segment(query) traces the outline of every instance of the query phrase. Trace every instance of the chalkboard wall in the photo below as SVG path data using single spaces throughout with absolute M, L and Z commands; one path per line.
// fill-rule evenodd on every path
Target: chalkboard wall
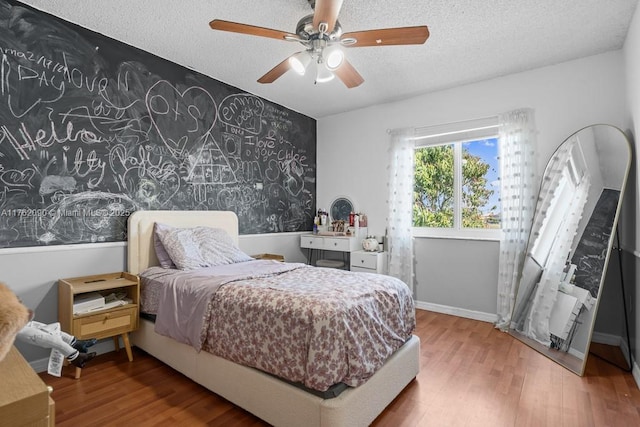
M 135 210 L 232 210 L 239 216 L 240 234 L 310 230 L 315 208 L 316 120 L 122 43 L 13 2 L 0 0 L 0 247 L 45 245 L 126 240 L 126 217 Z

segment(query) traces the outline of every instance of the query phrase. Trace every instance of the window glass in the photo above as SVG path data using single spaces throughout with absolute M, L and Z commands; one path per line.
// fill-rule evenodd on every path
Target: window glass
M 481 236 L 495 237 L 500 228 L 500 194 L 498 154 L 498 137 L 491 137 L 416 147 L 415 158 L 413 224 L 418 235 L 429 229 L 438 235 L 444 232 L 463 237 L 474 231 L 479 231 Z M 494 234 L 481 234 L 487 232 Z
M 454 226 L 454 145 L 439 145 L 430 147 L 424 147 L 416 149 L 415 158 L 414 189 L 414 227 L 441 227 L 450 228 Z
M 499 207 L 500 187 L 498 171 L 497 138 L 462 142 L 462 201 L 462 228 L 500 229 L 500 212 Z

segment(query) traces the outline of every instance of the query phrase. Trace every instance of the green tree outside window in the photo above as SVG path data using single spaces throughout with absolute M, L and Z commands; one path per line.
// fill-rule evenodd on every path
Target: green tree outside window
M 499 206 L 491 199 L 495 192 L 491 187 L 489 176 L 491 165 L 480 156 L 472 154 L 469 149 L 469 143 L 462 143 L 461 150 L 461 182 L 458 184 L 455 179 L 455 150 L 453 144 L 416 148 L 415 157 L 413 222 L 414 227 L 454 228 L 455 224 L 455 185 L 459 185 L 461 198 L 459 202 L 462 213 L 462 228 L 468 228 L 495 229 L 500 227 Z

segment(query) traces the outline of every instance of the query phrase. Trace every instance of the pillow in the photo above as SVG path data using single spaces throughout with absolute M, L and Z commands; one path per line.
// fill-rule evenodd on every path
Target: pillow
M 153 239 L 156 256 L 157 257 L 161 267 L 175 269 L 176 267 L 174 263 L 167 252 L 161 240 L 160 236 L 175 228 L 168 225 L 155 222 L 154 226 L 154 230 Z
M 200 227 L 190 228 L 174 228 L 158 235 L 166 251 L 178 269 L 191 270 L 200 268 L 224 265 L 254 260 L 236 246 L 231 237 L 223 230 L 218 228 Z

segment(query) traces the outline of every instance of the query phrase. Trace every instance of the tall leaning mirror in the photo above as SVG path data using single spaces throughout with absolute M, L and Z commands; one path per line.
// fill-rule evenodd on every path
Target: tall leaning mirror
M 545 169 L 513 313 L 510 334 L 579 375 L 583 375 L 607 266 L 615 236 L 616 225 L 631 160 L 631 145 L 622 130 L 609 125 L 593 125 L 580 130 L 569 137 L 558 147 Z

